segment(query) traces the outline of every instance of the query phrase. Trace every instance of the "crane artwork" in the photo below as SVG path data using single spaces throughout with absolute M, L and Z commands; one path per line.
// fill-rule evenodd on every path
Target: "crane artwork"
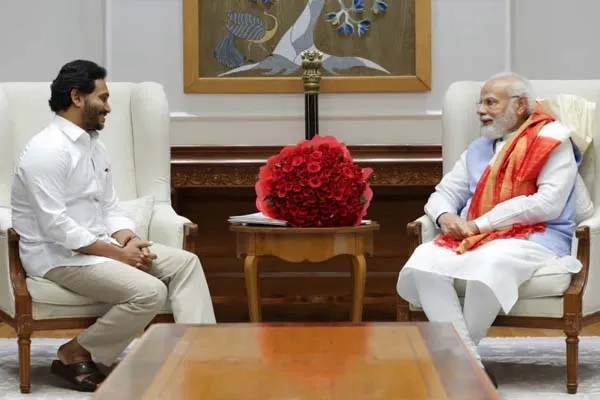
M 356 67 L 362 67 L 379 71 L 385 74 L 391 74 L 388 70 L 371 60 L 356 56 L 338 56 L 325 53 L 317 48 L 314 41 L 314 30 L 318 22 L 329 23 L 341 37 L 354 35 L 359 38 L 366 37 L 372 26 L 374 17 L 380 17 L 388 11 L 388 3 L 384 0 L 337 0 L 338 6 L 337 10 L 326 11 L 324 18 L 320 18 L 327 0 L 307 0 L 305 7 L 293 24 L 283 35 L 276 45 L 270 44 L 281 27 L 280 20 L 268 10 L 279 0 L 247 0 L 263 8 L 263 18 L 253 13 L 230 11 L 227 15 L 225 36 L 219 41 L 213 52 L 214 58 L 228 70 L 217 76 L 226 76 L 246 71 L 258 71 L 264 75 L 290 75 L 298 71 L 302 64 L 301 54 L 308 50 L 317 50 L 323 54 L 322 69 L 336 76 L 341 71 Z M 260 48 L 265 54 L 261 60 L 254 61 L 250 55 L 253 46 Z M 237 46 L 242 43 L 247 45 L 247 53 Z M 371 3 L 371 8 L 366 8 L 365 2 Z

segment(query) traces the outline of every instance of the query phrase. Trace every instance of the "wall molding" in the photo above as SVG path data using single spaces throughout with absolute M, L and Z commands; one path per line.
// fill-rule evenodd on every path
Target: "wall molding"
M 206 187 L 254 187 L 260 166 L 265 164 L 267 159 L 281 150 L 282 146 L 260 146 L 239 145 L 235 146 L 171 146 L 171 184 L 174 189 Z M 442 175 L 442 163 L 441 146 L 401 145 L 350 145 L 349 149 L 355 162 L 373 168 L 372 185 L 377 186 L 417 186 L 432 187 L 438 183 Z
M 194 113 L 175 111 L 170 113 L 171 121 L 176 122 L 211 121 L 219 122 L 226 121 L 304 121 L 304 113 L 237 113 Z M 385 120 L 440 120 L 442 115 L 441 109 L 428 111 L 407 113 L 346 113 L 331 113 L 319 114 L 319 121 L 338 121 L 361 120 L 376 120 L 380 121 Z

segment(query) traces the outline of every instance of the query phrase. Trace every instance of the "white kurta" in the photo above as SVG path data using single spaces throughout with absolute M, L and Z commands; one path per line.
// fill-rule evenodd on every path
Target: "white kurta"
M 565 268 L 565 272 L 578 272 L 582 264 L 573 256 L 558 257 L 554 252 L 539 244 L 522 239 L 498 239 L 460 255 L 448 249 L 440 247 L 431 242 L 420 245 L 412 255 L 400 272 L 397 287 L 399 295 L 412 304 L 420 305 L 417 291 L 410 271 L 419 270 L 436 273 L 458 279 L 480 281 L 492 290 L 505 313 L 509 312 L 518 299 L 518 289 L 521 284 L 531 278 L 537 269 L 551 262 L 555 262 Z M 551 220 L 557 217 L 562 213 L 575 182 L 577 169 L 571 143 L 567 140 L 557 147 L 549 157 L 538 178 L 538 192 L 530 196 L 519 196 L 499 204 L 475 221 L 481 231 L 486 232 L 506 227 L 516 223 L 533 223 Z M 430 197 L 425 207 L 426 214 L 435 222 L 442 213 L 458 214 L 472 195 L 469 184 L 465 151 L 452 169 L 436 187 L 435 191 Z M 509 136 L 497 142 L 493 161 Z

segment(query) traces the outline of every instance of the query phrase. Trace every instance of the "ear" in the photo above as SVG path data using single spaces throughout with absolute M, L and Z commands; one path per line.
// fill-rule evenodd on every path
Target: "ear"
M 526 115 L 528 110 L 528 100 L 526 97 L 522 97 L 520 98 L 519 98 L 517 110 L 518 115 L 521 116 Z
M 84 104 L 84 97 L 77 89 L 73 88 L 70 93 L 71 99 L 73 105 L 79 108 L 82 108 Z

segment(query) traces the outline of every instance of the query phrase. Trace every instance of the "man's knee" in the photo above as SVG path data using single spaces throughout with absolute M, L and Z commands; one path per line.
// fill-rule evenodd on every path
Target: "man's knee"
M 188 271 L 192 271 L 195 269 L 201 269 L 202 267 L 199 259 L 197 255 L 191 252 L 184 250 L 179 250 L 176 257 L 180 257 L 182 269 Z
M 136 293 L 132 296 L 131 301 L 142 305 L 145 307 L 153 309 L 160 309 L 166 302 L 168 295 L 168 291 L 166 286 L 163 282 L 156 278 L 148 276 L 149 279 L 144 280 L 144 282 L 136 287 Z

